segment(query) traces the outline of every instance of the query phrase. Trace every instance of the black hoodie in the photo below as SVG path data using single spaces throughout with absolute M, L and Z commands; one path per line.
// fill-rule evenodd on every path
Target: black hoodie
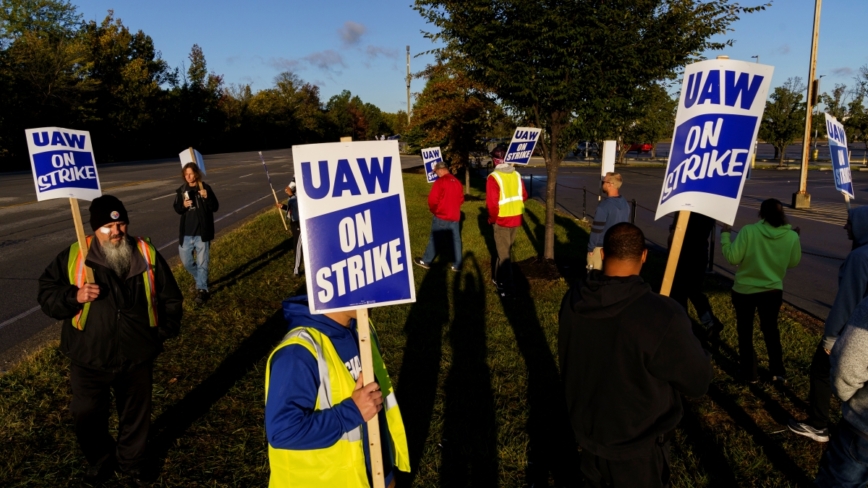
M 614 460 L 630 459 L 651 448 L 658 437 L 675 428 L 683 414 L 679 392 L 689 396 L 702 396 L 713 378 L 710 358 L 691 331 L 691 324 L 685 312 L 674 300 L 654 293 L 640 276 L 608 277 L 595 270 L 588 280 L 573 286 L 563 298 L 559 319 L 560 326 L 558 343 L 560 367 L 571 421 L 576 439 L 583 449 L 602 458 Z

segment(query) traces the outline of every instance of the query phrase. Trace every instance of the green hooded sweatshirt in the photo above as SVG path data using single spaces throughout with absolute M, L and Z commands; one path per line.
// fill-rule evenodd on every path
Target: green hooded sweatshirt
M 762 221 L 744 226 L 732 243 L 729 232 L 721 232 L 722 253 L 729 263 L 737 266 L 733 290 L 742 294 L 750 294 L 783 289 L 782 281 L 788 269 L 797 266 L 801 257 L 799 235 L 791 229 L 791 225 L 787 224 L 776 228 Z

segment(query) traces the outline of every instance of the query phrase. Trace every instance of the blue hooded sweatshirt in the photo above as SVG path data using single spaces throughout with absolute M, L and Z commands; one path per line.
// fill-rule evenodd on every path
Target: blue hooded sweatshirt
M 862 299 L 868 294 L 868 244 L 868 206 L 850 209 L 848 218 L 854 239 L 853 248 L 839 269 L 838 282 L 838 291 L 831 309 L 825 323 L 823 346 L 826 350 L 831 350 L 846 324 L 848 319 Z
M 291 345 L 280 349 L 272 358 L 270 384 L 265 410 L 265 425 L 268 442 L 273 448 L 299 450 L 321 449 L 334 445 L 343 434 L 365 423 L 353 400 L 348 398 L 329 409 L 314 411 L 320 381 L 316 358 L 303 346 Z M 323 315 L 310 314 L 307 296 L 297 296 L 283 301 L 284 315 L 289 325 L 288 331 L 301 326 L 314 328 L 328 337 L 354 379 L 358 379 L 361 369 L 356 321 L 352 320 L 348 328 Z M 382 441 L 385 483 L 388 487 L 394 474 L 394 464 L 386 435 Z M 368 448 L 367 429 L 363 427 L 363 439 L 369 483 L 371 470 Z M 378 414 L 381 434 L 389 433 L 384 409 Z

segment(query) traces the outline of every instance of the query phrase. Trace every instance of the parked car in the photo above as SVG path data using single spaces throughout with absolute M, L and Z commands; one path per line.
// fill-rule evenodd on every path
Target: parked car
M 632 143 L 629 148 L 626 152 L 628 153 L 634 151 L 638 153 L 650 153 L 653 148 L 652 144 L 648 143 Z
M 600 156 L 600 149 L 598 144 L 595 142 L 582 141 L 584 142 L 580 142 L 574 152 L 576 157 L 585 157 L 587 151 L 587 157 L 595 158 Z

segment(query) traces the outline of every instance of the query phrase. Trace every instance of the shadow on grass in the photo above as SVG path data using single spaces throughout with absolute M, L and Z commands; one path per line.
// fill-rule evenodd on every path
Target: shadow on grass
M 486 310 L 484 306 L 486 289 L 485 282 L 479 263 L 472 253 L 468 253 L 464 262 L 464 272 L 453 284 L 454 309 L 458 312 L 450 327 L 448 335 L 452 353 L 450 369 L 444 385 L 445 406 L 440 475 L 440 485 L 447 487 L 469 486 L 476 487 L 497 487 L 499 478 L 496 417 L 490 370 L 487 363 L 486 328 Z
M 419 300 L 412 305 L 404 329 L 406 340 L 401 367 L 395 387 L 401 408 L 410 451 L 411 473 L 398 473 L 398 486 L 411 486 L 418 470 L 426 445 L 436 445 L 436 442 L 427 443 L 432 420 L 433 412 L 436 401 L 442 351 L 443 327 L 450 321 L 448 301 L 432 297 L 442 297 L 447 285 L 446 278 L 447 268 L 443 266 L 433 266 L 427 272 L 417 292 Z
M 513 266 L 513 277 L 515 284 L 515 294 L 501 299 L 504 312 L 516 337 L 516 343 L 528 369 L 527 384 L 528 420 L 526 428 L 529 439 L 525 481 L 528 486 L 549 486 L 549 478 L 553 479 L 556 486 L 576 486 L 578 482 L 578 454 L 569 421 L 558 368 L 539 320 L 535 304 L 529 293 L 530 284 L 519 268 Z
M 210 408 L 219 400 L 262 359 L 268 355 L 274 346 L 286 332 L 286 323 L 282 310 L 278 310 L 264 322 L 243 341 L 236 350 L 224 359 L 211 375 L 192 390 L 182 399 L 163 412 L 152 424 L 150 444 L 151 455 L 161 468 L 164 463 L 168 452 L 176 441 L 181 438 L 195 421 L 207 414 Z
M 566 238 L 562 240 L 555 237 L 554 246 L 555 262 L 559 272 L 568 283 L 572 283 L 577 279 L 584 276 L 586 272 L 586 251 L 590 235 L 585 229 L 578 225 L 573 218 L 555 212 L 555 228 L 562 228 L 566 233 Z M 534 212 L 525 212 L 522 226 L 538 257 L 544 256 L 545 234 L 545 224 Z M 533 223 L 535 231 L 531 231 L 529 222 Z
M 210 284 L 212 289 L 211 294 L 216 293 L 223 289 L 228 288 L 234 285 L 240 280 L 246 277 L 254 274 L 261 270 L 273 261 L 280 258 L 294 248 L 290 244 L 291 239 L 287 238 L 277 245 L 255 257 L 249 260 L 244 264 L 227 273 L 223 276 Z M 287 269 L 287 274 L 291 273 L 291 269 Z

